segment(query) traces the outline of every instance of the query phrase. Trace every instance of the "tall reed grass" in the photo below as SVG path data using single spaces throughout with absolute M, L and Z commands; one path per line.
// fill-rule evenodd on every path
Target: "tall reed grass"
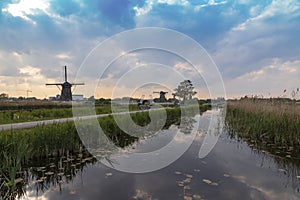
M 229 101 L 227 105 L 227 112 L 226 119 L 229 129 L 233 130 L 243 137 L 249 137 L 252 139 L 259 141 L 266 141 L 273 144 L 277 145 L 288 146 L 299 148 L 300 144 L 300 105 L 293 101 L 282 101 L 275 99 L 267 99 L 269 100 L 250 98 L 234 101 Z

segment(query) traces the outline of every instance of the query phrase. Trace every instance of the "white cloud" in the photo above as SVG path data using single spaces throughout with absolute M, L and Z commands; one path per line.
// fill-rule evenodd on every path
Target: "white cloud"
M 189 2 L 186 0 L 159 0 L 157 2 L 159 3 L 163 3 L 171 5 L 180 5 L 184 6 L 189 5 Z
M 186 0 L 148 0 L 144 3 L 146 4 L 142 7 L 140 7 L 136 6 L 132 8 L 136 11 L 136 16 L 139 16 L 144 15 L 151 11 L 154 6 L 158 4 L 176 5 L 183 6 L 188 6 L 191 4 Z
M 262 11 L 259 14 L 257 10 L 259 8 L 255 7 L 251 8 L 250 13 L 250 14 L 255 15 L 253 14 L 257 13 L 257 15 L 248 19 L 244 22 L 240 24 L 233 28 L 233 30 L 248 30 L 251 25 L 255 24 L 256 26 L 261 24 L 264 19 L 272 17 L 276 15 L 286 15 L 299 16 L 300 14 L 299 10 L 300 8 L 300 4 L 296 1 L 292 0 L 288 0 L 282 1 L 274 0 L 273 2 Z
M 215 0 L 208 0 L 210 1 L 206 4 L 203 4 L 194 6 L 194 8 L 193 8 L 195 12 L 199 12 L 202 8 L 210 6 L 215 6 L 225 4 L 227 3 L 227 1 L 215 2 Z
M 151 10 L 153 6 L 153 1 L 149 0 L 148 0 L 145 2 L 145 6 L 143 7 L 138 7 L 136 6 L 132 8 L 135 10 L 136 14 L 136 16 L 138 16 L 146 14 L 150 11 L 151 11 Z
M 58 54 L 54 57 L 61 59 L 71 59 L 72 57 L 73 56 L 68 53 L 60 53 Z
M 257 95 L 262 95 L 266 97 L 276 97 L 284 95 L 291 98 L 291 94 L 293 90 L 300 87 L 300 83 L 299 79 L 300 75 L 300 60 L 282 62 L 280 59 L 273 59 L 269 64 L 262 67 L 258 70 L 255 70 L 240 76 L 236 78 L 225 83 L 227 92 L 232 96 Z M 282 94 L 285 89 L 287 90 L 286 94 Z
M 175 70 L 180 70 L 189 71 L 193 71 L 194 69 L 195 68 L 191 67 L 191 65 L 185 62 L 186 63 L 180 62 L 176 63 L 174 66 Z
M 35 77 L 40 75 L 41 70 L 40 68 L 36 68 L 31 66 L 27 66 L 19 68 L 19 73 L 26 76 L 30 76 Z
M 47 13 L 47 11 L 49 7 L 49 0 L 21 0 L 17 3 L 8 4 L 7 7 L 2 9 L 2 12 L 7 12 L 11 14 L 12 16 L 16 17 L 20 17 L 26 20 L 30 21 L 34 23 L 28 16 L 29 15 L 34 15 L 40 13 L 40 12 Z

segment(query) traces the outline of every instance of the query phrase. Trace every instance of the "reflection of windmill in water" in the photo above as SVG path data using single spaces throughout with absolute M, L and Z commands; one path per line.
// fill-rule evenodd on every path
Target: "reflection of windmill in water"
M 50 83 L 45 85 L 56 85 L 57 87 L 61 86 L 61 93 L 60 100 L 63 101 L 71 101 L 72 99 L 72 89 L 71 91 L 72 86 L 80 85 L 84 85 L 84 83 L 69 83 L 67 80 L 67 68 L 68 67 L 64 66 L 65 80 L 65 82 L 63 83 Z

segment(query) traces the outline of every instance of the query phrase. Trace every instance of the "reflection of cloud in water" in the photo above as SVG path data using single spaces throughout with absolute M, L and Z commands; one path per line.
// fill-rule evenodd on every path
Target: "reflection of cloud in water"
M 110 154 L 109 159 L 102 159 L 101 162 L 108 166 L 110 166 L 121 171 L 136 173 L 147 172 L 160 169 L 170 164 L 178 159 L 189 147 L 198 134 L 199 123 L 202 131 L 206 133 L 204 136 L 204 142 L 201 147 L 200 155 L 204 157 L 212 150 L 218 139 L 223 127 L 223 116 L 222 110 L 214 110 L 206 115 L 193 117 L 186 116 L 182 116 L 180 125 L 176 128 L 173 127 L 167 130 L 161 130 L 154 134 L 147 134 L 132 145 L 124 149 L 117 149 Z
M 190 134 L 186 134 L 182 133 L 180 128 L 174 127 L 168 130 L 161 130 L 153 137 L 145 137 L 148 139 L 143 139 L 135 143 L 133 147 L 133 150 L 129 148 L 125 151 L 120 151 L 110 157 L 115 163 L 112 168 L 122 171 L 133 173 L 137 173 L 154 171 L 160 169 L 169 165 L 181 157 L 184 152 L 189 148 L 193 141 L 198 131 L 198 122 L 191 118 L 193 120 L 187 120 L 191 123 L 189 124 L 189 129 Z M 101 160 L 102 163 L 109 166 L 110 163 L 106 162 L 105 160 Z M 171 135 L 167 137 L 163 137 L 166 135 Z M 165 140 L 158 140 L 163 138 Z
M 233 176 L 234 180 L 235 179 L 242 184 L 246 185 L 247 187 L 252 189 L 260 193 L 264 196 L 262 197 L 265 199 L 272 199 L 272 200 L 276 199 L 280 200 L 285 199 L 297 199 L 299 198 L 295 196 L 292 198 L 292 196 L 290 194 L 286 193 L 282 193 L 278 194 L 278 191 L 274 191 L 274 189 L 270 189 L 262 186 L 260 186 L 260 183 L 259 178 L 255 186 L 254 184 L 250 184 L 248 178 L 244 176 Z M 257 199 L 255 196 L 252 198 Z
M 238 188 L 233 188 L 238 185 L 239 188 L 245 187 L 249 193 L 249 199 L 251 194 L 254 199 L 299 199 L 299 193 L 295 192 L 291 182 L 292 177 L 278 172 L 278 167 L 273 158 L 266 154 L 254 154 L 248 146 L 244 143 L 243 143 L 228 139 L 224 133 L 213 151 L 204 159 L 213 170 L 217 170 L 218 172 L 231 174 L 231 178 L 226 181 L 226 187 L 231 184 L 232 188 L 223 189 L 227 192 L 236 193 Z

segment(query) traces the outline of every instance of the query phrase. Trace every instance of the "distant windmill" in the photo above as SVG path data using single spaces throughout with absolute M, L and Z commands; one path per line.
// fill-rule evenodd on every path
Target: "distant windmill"
M 61 86 L 61 93 L 60 100 L 63 101 L 71 101 L 72 99 L 72 92 L 71 90 L 72 86 L 79 85 L 84 85 L 84 83 L 69 83 L 67 80 L 67 68 L 68 67 L 64 66 L 65 78 L 65 82 L 63 83 L 50 83 L 45 85 L 52 85 Z
M 160 98 L 159 96 L 158 102 L 166 102 L 167 100 L 165 96 L 165 94 L 169 93 L 167 92 L 162 91 L 158 92 L 154 91 L 153 93 L 159 93 L 160 94 Z

